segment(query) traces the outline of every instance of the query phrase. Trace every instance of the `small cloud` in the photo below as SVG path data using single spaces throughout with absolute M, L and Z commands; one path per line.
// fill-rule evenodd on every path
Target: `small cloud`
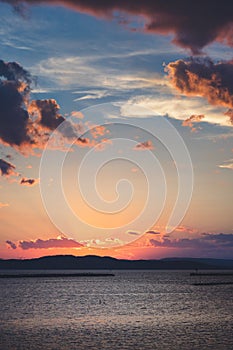
M 153 150 L 154 148 L 152 141 L 148 140 L 149 141 L 142 142 L 137 144 L 133 149 L 136 150 L 140 151 L 143 150 Z
M 198 233 L 198 230 L 194 228 L 183 225 L 177 227 L 176 228 L 174 231 L 177 232 L 183 232 L 191 234 L 196 233 Z
M 81 147 L 93 147 L 94 145 L 94 144 L 89 138 L 79 137 L 75 140 L 75 144 Z
M 102 240 L 100 239 L 92 239 L 79 242 L 85 244 L 86 247 L 97 247 L 95 248 L 102 247 L 106 247 L 104 248 L 115 246 L 119 246 L 124 244 L 127 243 L 123 241 L 116 237 L 109 237 Z
M 22 180 L 21 178 L 20 184 L 23 185 L 28 186 L 32 186 L 36 185 L 39 181 L 39 179 L 31 179 L 23 178 Z
M 131 167 L 131 172 L 136 173 L 140 170 L 139 169 L 135 167 L 133 167 L 132 169 Z
M 129 230 L 125 232 L 128 234 L 137 236 L 141 234 L 141 233 L 137 231 L 133 231 Z
M 233 170 L 233 159 L 229 159 L 231 160 L 226 161 L 222 164 L 218 166 L 220 168 Z
M 79 111 L 72 111 L 71 114 L 72 117 L 80 119 L 83 119 L 84 117 L 83 113 Z
M 94 147 L 95 147 L 95 151 L 104 151 L 106 149 L 107 145 L 111 145 L 112 144 L 112 140 L 110 139 L 102 139 L 99 144 L 98 142 Z
M 105 126 L 101 125 L 93 125 L 89 123 L 87 123 L 88 128 L 89 126 L 89 131 L 93 138 L 95 139 L 101 136 L 103 136 L 108 133 L 108 131 Z
M 17 247 L 15 243 L 9 240 L 7 240 L 6 243 L 9 247 L 10 248 L 14 250 L 18 248 Z
M 160 232 L 152 230 L 150 230 L 146 232 L 146 234 L 159 235 L 160 233 Z
M 189 127 L 191 130 L 191 132 L 197 132 L 198 128 L 196 127 L 194 127 L 194 123 L 200 122 L 201 120 L 205 118 L 206 117 L 202 114 L 200 115 L 193 115 L 188 118 L 187 119 L 183 121 L 182 126 Z
M 5 207 L 9 207 L 9 204 L 8 203 L 4 203 L 0 202 L 0 209 Z
M 3 176 L 7 176 L 16 175 L 15 170 L 15 166 L 12 164 L 3 160 L 4 159 L 0 159 L 0 167 L 1 175 Z

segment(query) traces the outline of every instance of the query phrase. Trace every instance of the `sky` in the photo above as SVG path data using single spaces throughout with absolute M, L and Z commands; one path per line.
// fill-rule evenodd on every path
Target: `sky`
M 233 59 L 232 54 L 233 6 L 228 0 L 200 2 L 150 0 L 98 1 L 91 0 L 47 1 L 21 1 L 1 0 L 0 5 L 0 171 L 0 258 L 30 258 L 60 254 L 109 256 L 128 259 L 158 259 L 168 257 L 197 257 L 233 259 L 233 223 L 232 214 L 233 192 Z

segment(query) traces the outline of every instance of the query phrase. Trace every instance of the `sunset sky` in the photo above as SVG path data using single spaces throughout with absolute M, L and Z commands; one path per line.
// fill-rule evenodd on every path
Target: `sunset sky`
M 96 1 L 92 0 L 48 1 L 19 1 L 1 0 L 0 5 L 0 153 L 0 258 L 28 258 L 59 254 L 87 255 L 91 254 L 131 259 L 155 259 L 167 257 L 198 257 L 233 258 L 233 56 L 233 5 L 228 1 L 171 1 L 153 0 Z M 177 216 L 171 225 L 172 213 Z

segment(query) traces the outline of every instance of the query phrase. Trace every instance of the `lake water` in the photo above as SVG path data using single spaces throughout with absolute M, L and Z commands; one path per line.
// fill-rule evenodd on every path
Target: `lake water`
M 126 350 L 130 349 L 135 350 L 203 350 L 207 349 L 220 350 L 233 350 L 233 285 L 194 286 L 188 271 L 115 271 L 115 277 L 72 277 L 0 279 L 0 350 L 22 350 L 51 350 L 90 350 Z

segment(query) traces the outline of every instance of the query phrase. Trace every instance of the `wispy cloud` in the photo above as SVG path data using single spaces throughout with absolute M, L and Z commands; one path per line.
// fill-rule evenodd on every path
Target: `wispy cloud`
M 114 93 L 128 90 L 154 87 L 157 85 L 161 87 L 169 84 L 163 79 L 163 75 L 155 72 L 153 74 L 143 68 L 138 68 L 137 72 L 132 66 L 131 70 L 127 69 L 123 64 L 120 71 L 118 67 L 111 66 L 111 56 L 103 56 L 75 56 L 53 57 L 41 61 L 30 69 L 35 74 L 39 76 L 48 78 L 63 89 L 71 89 L 72 87 L 76 89 L 80 87 L 82 89 L 74 91 L 74 94 L 80 94 L 85 95 L 75 99 L 76 101 L 80 101 L 90 99 L 99 99 L 113 94 Z M 92 88 L 101 86 L 103 89 Z M 106 60 L 106 64 L 102 63 Z
M 8 203 L 4 203 L 0 202 L 0 209 L 6 207 L 10 206 L 9 205 Z
M 195 228 L 183 225 L 176 227 L 175 232 L 182 232 L 192 234 L 197 234 L 198 232 L 199 231 Z
M 102 89 L 97 90 L 93 90 L 89 89 L 91 90 L 83 90 L 75 92 L 72 93 L 75 94 L 80 95 L 84 95 L 83 96 L 75 98 L 74 100 L 75 102 L 80 101 L 86 100 L 99 99 L 103 99 L 101 98 L 106 97 L 112 94 L 106 90 L 100 90 Z
M 206 117 L 203 119 L 199 122 L 206 122 L 212 124 L 218 124 L 224 126 L 229 126 L 229 122 L 224 114 L 226 109 L 222 106 L 214 106 L 210 104 L 206 103 L 204 99 L 200 97 L 194 97 L 193 96 L 191 100 L 188 96 L 178 96 L 173 94 L 172 91 L 168 91 L 161 96 L 160 94 L 154 95 L 150 94 L 138 95 L 129 99 L 127 103 L 124 107 L 124 116 L 145 118 L 149 116 L 168 116 L 175 119 L 183 121 L 187 120 L 190 116 L 195 115 L 203 115 Z M 130 107 L 130 105 L 134 107 L 133 113 Z
M 128 234 L 137 236 L 141 234 L 140 232 L 136 231 L 127 230 L 129 231 L 125 232 Z
M 233 170 L 233 159 L 229 159 L 231 160 L 226 161 L 218 166 L 220 168 Z
M 146 232 L 146 234 L 151 235 L 160 235 L 160 232 L 152 230 L 150 230 Z

